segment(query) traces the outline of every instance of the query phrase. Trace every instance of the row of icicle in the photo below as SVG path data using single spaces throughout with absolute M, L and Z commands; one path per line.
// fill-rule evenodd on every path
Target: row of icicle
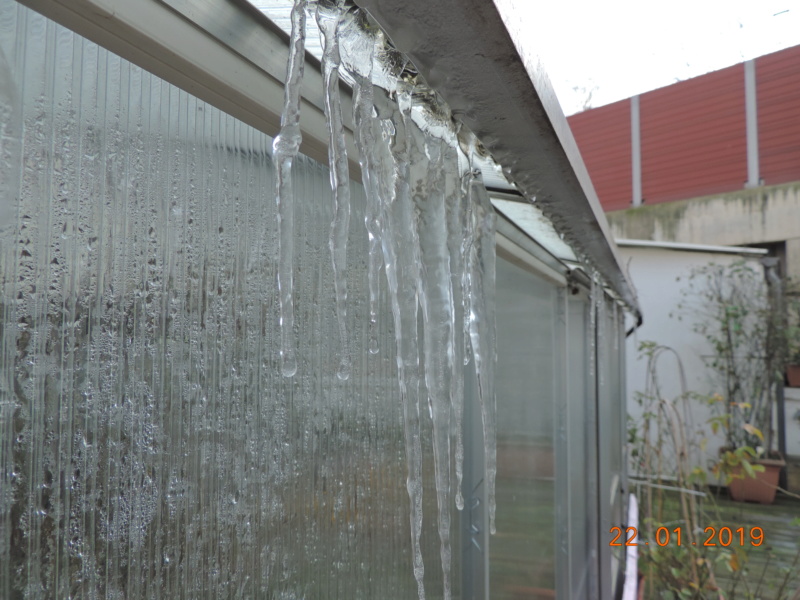
M 479 145 L 468 132 L 460 131 L 443 102 L 431 91 L 419 85 L 401 55 L 391 48 L 380 31 L 368 25 L 362 9 L 346 6 L 343 0 L 295 0 L 291 15 L 292 24 L 281 129 L 274 141 L 279 232 L 278 280 L 281 334 L 281 369 L 286 378 L 296 374 L 293 296 L 293 216 L 292 165 L 301 145 L 300 94 L 305 58 L 306 17 L 316 18 L 323 47 L 324 108 L 328 127 L 330 176 L 334 199 L 334 215 L 329 241 L 333 265 L 335 301 L 341 352 L 337 376 L 345 381 L 351 373 L 351 352 L 346 322 L 347 300 L 347 244 L 350 216 L 349 170 L 339 91 L 340 71 L 353 84 L 353 129 L 367 201 L 365 223 L 369 241 L 368 275 L 369 297 L 369 353 L 377 353 L 377 313 L 380 269 L 385 271 L 395 329 L 399 385 L 403 408 L 414 571 L 420 598 L 424 598 L 424 569 L 420 545 L 422 526 L 422 456 L 420 418 L 420 385 L 424 376 L 432 422 L 438 519 L 445 600 L 451 597 L 450 515 L 454 489 L 451 480 L 451 430 L 455 431 L 455 504 L 462 510 L 464 365 L 474 360 L 483 422 L 490 530 L 494 533 L 496 464 L 494 374 L 495 352 L 495 216 L 474 159 Z M 423 366 L 417 333 L 419 308 L 423 317 Z M 463 322 L 458 319 L 457 305 L 463 310 Z

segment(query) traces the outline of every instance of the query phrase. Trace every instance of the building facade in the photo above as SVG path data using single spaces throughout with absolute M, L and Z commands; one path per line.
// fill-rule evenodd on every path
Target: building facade
M 796 109 L 800 100 L 800 47 L 793 47 L 576 115 L 568 119 L 616 238 L 705 244 L 761 246 L 784 258 L 785 272 L 794 278 L 800 277 L 800 114 Z

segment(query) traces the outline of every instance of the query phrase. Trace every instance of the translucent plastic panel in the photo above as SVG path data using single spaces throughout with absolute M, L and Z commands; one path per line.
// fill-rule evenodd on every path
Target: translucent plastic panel
M 557 313 L 557 289 L 518 266 L 498 258 L 497 269 L 497 302 L 503 309 L 497 313 L 497 416 L 498 422 L 497 533 L 490 541 L 490 596 L 494 599 L 505 599 L 551 597 L 555 586 L 554 409 L 556 358 L 553 350 Z
M 596 551 L 592 553 L 592 544 L 596 542 L 591 533 L 597 526 L 596 518 L 597 504 L 594 491 L 597 483 L 597 462 L 595 441 L 596 435 L 593 405 L 594 400 L 593 380 L 588 379 L 588 371 L 587 308 L 585 300 L 578 297 L 569 301 L 568 314 L 568 338 L 567 343 L 569 368 L 567 403 L 567 457 L 568 467 L 566 476 L 569 482 L 568 500 L 569 570 L 569 598 L 576 600 L 585 600 L 590 597 L 592 570 L 592 560 L 596 559 Z
M 295 301 L 299 367 L 294 379 L 280 376 L 276 277 L 276 212 L 270 138 L 9 0 L 0 0 L 0 286 L 0 598 L 388 598 L 417 596 L 411 557 L 405 453 L 390 310 L 381 289 L 378 355 L 367 353 L 367 235 L 354 225 L 349 246 L 349 329 L 355 358 L 348 382 L 336 378 L 339 343 L 328 240 L 333 205 L 327 169 L 302 157 L 296 166 Z M 423 548 L 429 597 L 442 593 L 432 459 L 425 455 Z M 363 222 L 363 191 L 353 184 L 353 223 Z

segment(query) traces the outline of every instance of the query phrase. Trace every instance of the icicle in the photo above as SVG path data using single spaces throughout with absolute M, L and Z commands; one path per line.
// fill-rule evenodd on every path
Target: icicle
M 423 314 L 424 330 L 424 368 L 430 414 L 433 422 L 433 448 L 438 511 L 438 525 L 445 600 L 451 599 L 451 547 L 450 543 L 451 459 L 450 436 L 452 401 L 452 383 L 454 368 L 454 316 L 445 204 L 444 171 L 457 169 L 457 163 L 445 164 L 446 153 L 444 141 L 429 134 L 424 135 L 413 123 L 409 123 L 412 165 L 425 166 L 427 157 L 427 168 L 412 178 L 412 194 L 418 219 L 418 231 L 421 261 L 424 266 L 420 283 L 420 303 Z
M 597 327 L 597 340 L 604 344 L 608 334 L 607 329 L 607 307 L 604 296 L 603 288 L 598 285 L 598 289 L 596 295 L 596 306 L 595 311 L 597 315 L 596 319 Z M 605 380 L 607 361 L 607 355 L 602 346 L 598 345 L 597 350 L 596 367 L 598 374 L 599 384 L 602 388 L 605 384 Z M 604 362 L 601 366 L 600 359 L 601 353 L 605 358 Z
M 382 266 L 380 204 L 373 172 L 375 167 L 372 155 L 377 142 L 373 129 L 373 101 L 374 91 L 369 74 L 365 76 L 354 72 L 353 103 L 354 138 L 359 152 L 359 157 L 362 173 L 362 179 L 366 195 L 366 206 L 365 223 L 369 238 L 368 261 L 369 311 L 368 346 L 370 354 L 378 354 L 377 310 L 379 291 L 379 273 Z M 369 57 L 369 72 L 371 74 L 372 52 Z
M 482 412 L 490 531 L 493 535 L 496 531 L 495 520 L 496 507 L 495 490 L 496 468 L 496 406 L 494 392 L 494 377 L 496 357 L 495 296 L 496 268 L 495 239 L 495 214 L 479 174 L 471 182 L 474 201 L 473 208 L 474 238 L 470 250 L 468 262 L 470 303 L 470 328 L 469 332 L 478 383 L 478 393 Z
M 455 467 L 456 479 L 455 502 L 459 511 L 465 506 L 462 491 L 464 453 L 463 438 L 463 413 L 464 389 L 463 366 L 465 362 L 465 349 L 469 344 L 468 329 L 465 325 L 468 321 L 467 301 L 465 261 L 463 254 L 463 247 L 465 234 L 463 221 L 466 210 L 467 193 L 464 184 L 465 180 L 458 174 L 458 154 L 454 143 L 452 148 L 445 149 L 454 156 L 449 160 L 455 162 L 456 169 L 445 169 L 445 200 L 447 219 L 447 241 L 450 257 L 451 287 L 454 299 L 453 312 L 453 332 L 454 336 L 453 351 L 451 400 L 452 404 L 455 435 Z M 464 311 L 462 320 L 456 324 L 457 313 L 455 307 L 458 302 Z
M 587 334 L 589 342 L 589 374 L 592 379 L 595 375 L 596 363 L 596 337 L 597 309 L 596 305 L 598 292 L 597 273 L 593 272 L 591 278 L 591 283 L 589 303 L 589 310 L 590 316 Z
M 467 268 L 470 254 L 475 235 L 473 223 L 473 216 L 475 197 L 473 183 L 476 178 L 476 172 L 473 162 L 474 157 L 472 147 L 468 156 L 469 168 L 462 178 L 462 188 L 463 188 L 461 213 L 461 246 L 460 251 L 463 268 L 461 279 L 464 341 L 463 364 L 468 365 L 472 357 L 472 348 L 470 342 L 470 283 L 469 272 Z
M 278 266 L 277 285 L 279 292 L 280 325 L 281 333 L 281 368 L 284 376 L 292 377 L 297 369 L 294 335 L 293 277 L 293 238 L 294 234 L 293 215 L 294 208 L 291 175 L 293 161 L 299 150 L 302 138 L 299 122 L 300 116 L 300 96 L 305 58 L 305 12 L 306 0 L 295 0 L 291 13 L 292 29 L 280 134 L 273 141 L 273 156 L 276 167 L 276 201 L 278 209 Z
M 337 375 L 342 381 L 349 378 L 351 366 L 349 339 L 346 320 L 347 300 L 347 240 L 349 231 L 350 209 L 350 199 L 349 176 L 338 85 L 340 56 L 337 33 L 340 20 L 344 13 L 344 0 L 319 2 L 317 9 L 317 22 L 322 35 L 323 52 L 322 65 L 325 92 L 324 97 L 325 112 L 329 136 L 329 156 L 331 185 L 334 193 L 334 214 L 329 241 L 333 264 L 336 310 L 340 336 L 341 352 L 340 364 Z
M 422 454 L 419 409 L 420 377 L 417 333 L 418 303 L 418 284 L 420 276 L 419 243 L 414 212 L 409 190 L 410 162 L 407 128 L 402 111 L 410 109 L 410 95 L 401 91 L 398 96 L 401 112 L 381 91 L 374 99 L 382 129 L 382 142 L 375 147 L 377 186 L 380 194 L 383 228 L 381 239 L 386 274 L 395 327 L 398 373 L 404 418 L 404 429 L 408 473 L 407 486 L 411 507 L 410 517 L 414 572 L 420 600 L 424 599 L 424 569 L 420 541 L 422 525 Z

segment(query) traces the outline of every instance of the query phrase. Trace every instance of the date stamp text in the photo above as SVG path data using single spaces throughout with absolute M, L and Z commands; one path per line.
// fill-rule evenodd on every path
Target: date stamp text
M 760 527 L 752 527 L 748 529 L 744 527 L 733 529 L 727 526 L 719 527 L 710 526 L 705 528 L 703 534 L 689 543 L 680 526 L 670 530 L 663 526 L 656 529 L 654 539 L 643 541 L 639 540 L 639 533 L 636 527 L 611 527 L 610 532 L 613 537 L 609 544 L 611 546 L 646 546 L 652 543 L 659 546 L 676 545 L 690 545 L 715 547 L 720 546 L 727 547 L 733 545 L 758 547 L 764 543 L 764 530 Z

